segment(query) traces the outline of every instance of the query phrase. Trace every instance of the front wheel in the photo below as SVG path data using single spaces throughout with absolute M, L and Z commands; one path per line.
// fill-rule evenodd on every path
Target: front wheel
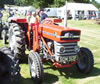
M 30 52 L 28 59 L 29 66 L 30 74 L 33 80 L 36 84 L 38 84 L 42 83 L 43 75 L 43 67 L 41 59 L 39 55 L 38 54 L 38 53 L 31 51 Z
M 87 48 L 82 47 L 81 49 L 80 47 L 79 58 L 78 63 L 76 64 L 79 71 L 83 73 L 88 73 L 92 71 L 94 63 L 93 55 L 91 51 Z

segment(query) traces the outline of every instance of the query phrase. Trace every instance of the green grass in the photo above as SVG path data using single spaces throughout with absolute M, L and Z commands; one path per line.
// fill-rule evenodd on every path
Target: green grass
M 93 53 L 94 57 L 94 66 L 93 71 L 89 74 L 82 74 L 78 72 L 76 66 L 74 65 L 73 67 L 61 69 L 56 69 L 56 68 L 51 65 L 53 64 L 48 63 L 44 63 L 44 77 L 43 84 L 100 84 L 100 52 L 99 54 L 100 50 L 100 25 L 95 24 L 95 21 L 84 20 L 80 21 L 75 21 L 69 20 L 68 23 L 68 27 L 79 29 L 81 30 L 81 39 L 79 43 L 80 46 L 86 47 L 90 49 Z M 20 64 L 21 70 L 21 75 L 20 84 L 33 84 L 33 80 L 32 82 L 29 71 L 29 67 L 27 63 L 28 62 L 25 62 Z M 3 45 L 1 41 L 0 42 L 0 46 L 4 46 L 6 45 Z

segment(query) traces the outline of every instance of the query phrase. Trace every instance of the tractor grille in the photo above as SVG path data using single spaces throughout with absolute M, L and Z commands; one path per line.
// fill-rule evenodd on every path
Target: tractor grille
M 77 51 L 78 45 L 77 47 L 77 42 L 69 43 L 61 43 L 55 42 L 55 55 L 58 56 L 76 56 L 77 55 Z

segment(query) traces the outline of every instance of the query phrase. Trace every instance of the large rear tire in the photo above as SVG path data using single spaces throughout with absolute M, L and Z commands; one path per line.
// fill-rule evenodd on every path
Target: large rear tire
M 1 36 L 2 28 L 2 23 L 0 23 L 0 38 L 1 40 Z
M 2 30 L 2 34 L 0 35 L 2 35 L 3 43 L 6 44 L 7 44 L 7 37 L 8 39 L 7 34 L 7 30 Z
M 38 53 L 31 51 L 30 52 L 28 59 L 29 66 L 30 74 L 32 78 L 35 83 L 36 84 L 41 84 L 42 83 L 43 75 L 43 67 L 41 59 L 39 55 L 38 54 Z
M 77 65 L 76 63 L 78 70 L 82 73 L 86 73 L 86 74 L 91 72 L 93 68 L 94 62 L 93 56 L 91 51 L 87 48 L 82 47 L 81 49 L 80 47 L 79 58 Z
M 2 47 L 4 48 L 0 48 L 0 84 L 18 84 L 18 81 L 20 77 L 19 71 L 20 73 L 20 68 L 18 62 L 19 62 L 17 58 L 12 55 L 14 54 L 12 54 L 10 49 L 7 47 Z
M 13 23 L 10 25 L 9 34 L 9 46 L 11 49 L 11 50 L 15 55 L 16 56 L 19 58 L 24 58 L 25 54 L 25 38 L 23 28 L 22 30 L 21 26 L 17 25 L 19 24 Z

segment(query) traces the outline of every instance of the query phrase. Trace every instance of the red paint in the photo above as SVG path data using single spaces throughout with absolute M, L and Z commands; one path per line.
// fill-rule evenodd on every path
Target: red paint
M 77 63 L 77 61 L 73 62 L 69 64 L 64 65 L 60 64 L 57 62 L 53 63 L 53 67 L 54 66 L 57 68 L 63 68 L 68 67 L 72 67 L 72 65 Z

